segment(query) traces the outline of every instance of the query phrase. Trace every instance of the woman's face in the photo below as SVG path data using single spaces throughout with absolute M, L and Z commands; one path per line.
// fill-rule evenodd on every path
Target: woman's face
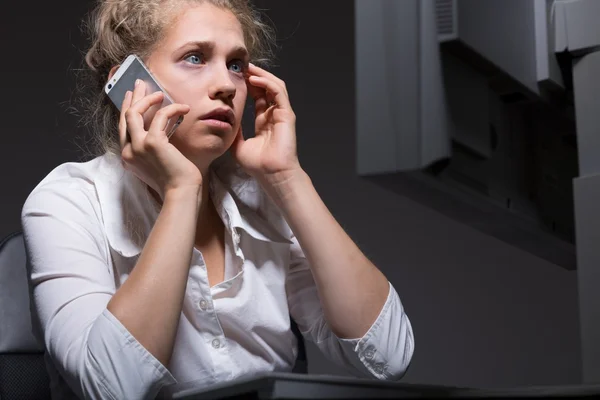
M 235 16 L 230 12 L 207 3 L 183 8 L 173 25 L 167 27 L 164 37 L 147 60 L 148 67 L 175 102 L 190 105 L 190 110 L 170 140 L 185 156 L 202 168 L 224 153 L 232 144 L 240 126 L 247 95 L 245 75 L 248 57 L 241 25 Z M 222 123 L 218 120 L 226 117 L 229 112 L 232 124 Z M 209 115 L 216 111 L 221 115 Z

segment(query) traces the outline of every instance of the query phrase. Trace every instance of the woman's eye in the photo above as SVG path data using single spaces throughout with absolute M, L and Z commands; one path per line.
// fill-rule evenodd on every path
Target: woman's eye
M 239 60 L 234 62 L 233 62 L 230 64 L 230 68 L 233 72 L 240 73 L 244 72 L 245 68 L 245 65 L 243 61 Z
M 185 60 L 191 63 L 192 64 L 200 64 L 202 61 L 201 55 L 193 54 L 186 57 Z

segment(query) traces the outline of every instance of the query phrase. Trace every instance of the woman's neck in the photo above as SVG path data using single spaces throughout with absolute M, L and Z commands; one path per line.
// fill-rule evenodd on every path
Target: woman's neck
M 196 233 L 197 240 L 201 241 L 208 236 L 211 236 L 211 233 L 221 231 L 223 224 L 217 211 L 213 203 L 210 193 L 210 183 L 211 175 L 209 169 L 203 173 L 203 179 L 201 196 L 200 207 L 198 214 Z M 148 186 L 147 187 L 153 198 L 162 206 L 163 201 L 160 195 L 154 190 Z
M 216 213 L 210 194 L 210 173 L 206 172 L 208 173 L 203 174 L 203 180 L 202 187 L 200 208 L 198 212 L 198 226 L 200 226 L 203 221 L 210 221 L 212 215 Z

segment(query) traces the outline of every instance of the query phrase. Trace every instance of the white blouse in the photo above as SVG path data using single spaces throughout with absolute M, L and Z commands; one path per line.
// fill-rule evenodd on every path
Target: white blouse
M 412 329 L 398 295 L 391 284 L 387 300 L 374 324 L 362 338 L 342 339 L 332 333 L 324 317 L 310 267 L 295 237 L 282 216 L 253 179 L 244 176 L 229 162 L 222 162 L 212 171 L 211 196 L 225 226 L 225 281 L 210 288 L 202 254 L 194 248 L 173 354 L 169 365 L 163 365 L 144 348 L 106 308 L 111 297 L 125 281 L 135 265 L 160 209 L 141 181 L 123 168 L 118 157 L 108 154 L 85 163 L 66 163 L 53 170 L 30 194 L 21 213 L 28 256 L 34 330 L 46 350 L 46 360 L 54 399 L 83 397 L 88 398 L 128 399 L 168 397 L 193 381 L 200 385 L 208 385 L 269 371 L 291 372 L 297 355 L 297 340 L 290 328 L 290 314 L 307 340 L 312 341 L 331 361 L 349 369 L 357 376 L 399 380 L 407 369 L 414 350 Z

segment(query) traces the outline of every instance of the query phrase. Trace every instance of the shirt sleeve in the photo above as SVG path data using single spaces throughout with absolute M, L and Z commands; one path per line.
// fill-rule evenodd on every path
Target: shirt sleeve
M 59 181 L 44 184 L 36 189 L 28 198 L 23 208 L 21 218 L 28 258 L 28 270 L 32 295 L 31 299 L 34 326 L 38 326 L 47 352 L 62 377 L 80 398 L 101 399 L 131 399 L 154 398 L 162 386 L 176 382 L 166 367 L 144 348 L 106 308 L 109 301 L 116 290 L 115 277 L 111 269 L 110 257 L 105 235 L 102 228 L 100 207 L 93 189 L 86 190 L 72 183 Z
M 374 323 L 362 338 L 344 339 L 337 337 L 331 330 L 324 316 L 317 290 L 311 270 L 297 239 L 293 238 L 291 247 L 290 268 L 286 284 L 287 295 L 291 315 L 305 338 L 315 343 L 325 356 L 341 367 L 348 369 L 354 376 L 373 378 L 384 380 L 398 380 L 406 373 L 414 351 L 414 342 L 412 328 L 398 295 L 393 286 L 389 284 L 389 291 L 387 299 Z

